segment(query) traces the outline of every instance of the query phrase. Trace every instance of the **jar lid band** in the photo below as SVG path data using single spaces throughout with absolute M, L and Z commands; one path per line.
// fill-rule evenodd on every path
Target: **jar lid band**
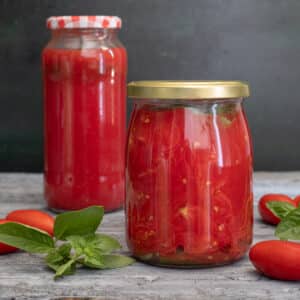
M 65 29 L 96 28 L 121 28 L 122 24 L 121 18 L 114 16 L 52 16 L 47 19 L 46 24 L 47 28 L 52 29 Z
M 136 81 L 128 83 L 128 96 L 132 98 L 153 99 L 192 99 L 196 100 L 203 99 L 217 99 L 242 98 L 250 96 L 249 86 L 246 82 L 238 81 Z

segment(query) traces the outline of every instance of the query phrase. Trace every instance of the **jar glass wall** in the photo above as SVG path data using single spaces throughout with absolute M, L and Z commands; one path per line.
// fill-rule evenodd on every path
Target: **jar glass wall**
M 252 206 L 252 151 L 249 131 L 242 104 L 243 92 L 239 98 L 185 99 L 146 99 L 135 90 L 129 90 L 129 96 L 134 96 L 134 108 L 131 118 L 127 148 L 127 185 L 126 208 L 127 237 L 128 245 L 134 256 L 152 264 L 176 266 L 199 266 L 223 264 L 239 259 L 247 250 L 252 240 L 253 211 Z
M 127 58 L 126 51 L 118 38 L 118 32 L 121 22 L 118 17 L 92 16 L 80 16 L 76 17 L 53 17 L 48 20 L 48 27 L 52 32 L 52 38 L 43 51 L 44 105 L 45 167 L 44 166 L 45 197 L 50 208 L 57 211 L 80 209 L 92 205 L 103 205 L 106 211 L 114 210 L 122 206 L 125 198 L 125 164 L 126 116 L 126 90 Z

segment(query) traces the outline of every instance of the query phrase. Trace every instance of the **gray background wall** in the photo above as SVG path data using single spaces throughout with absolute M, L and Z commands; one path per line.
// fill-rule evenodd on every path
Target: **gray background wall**
M 300 106 L 300 0 L 97 0 L 0 0 L 0 171 L 42 171 L 42 98 L 40 64 L 40 53 L 49 38 L 49 33 L 45 27 L 45 18 L 52 15 L 107 14 L 118 15 L 123 18 L 124 26 L 120 35 L 129 52 L 129 80 L 150 79 L 236 79 L 249 81 L 252 89 L 252 96 L 245 104 L 253 136 L 255 155 L 255 169 L 260 170 L 291 170 L 300 169 L 300 124 L 299 120 Z

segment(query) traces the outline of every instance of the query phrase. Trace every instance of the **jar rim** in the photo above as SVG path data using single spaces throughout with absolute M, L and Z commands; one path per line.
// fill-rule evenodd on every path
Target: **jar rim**
M 187 99 L 191 100 L 208 99 L 223 99 L 244 98 L 250 95 L 249 85 L 247 82 L 239 81 L 189 81 L 167 80 L 154 80 L 152 81 L 134 81 L 129 83 L 127 89 L 128 97 L 138 99 Z
M 48 29 L 53 29 L 51 30 L 60 29 L 64 29 L 99 28 L 122 28 L 122 21 L 120 17 L 116 16 L 94 15 L 81 15 L 79 16 L 53 16 L 49 17 L 46 21 L 46 25 Z

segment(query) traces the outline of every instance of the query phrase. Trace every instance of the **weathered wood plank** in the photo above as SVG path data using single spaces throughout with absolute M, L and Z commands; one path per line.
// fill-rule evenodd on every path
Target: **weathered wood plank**
M 215 268 L 190 270 L 159 268 L 138 263 L 124 269 L 103 271 L 92 271 L 80 270 L 76 276 L 68 277 L 56 282 L 52 280 L 53 274 L 45 268 L 38 257 L 30 254 L 20 252 L 0 257 L 0 299 L 49 299 L 62 296 L 98 296 L 102 299 L 108 300 L 113 299 L 173 299 L 177 300 L 190 299 L 232 299 L 260 299 L 264 300 L 271 299 L 300 299 L 300 283 L 272 281 L 256 273 L 247 258 L 228 266 Z M 27 208 L 45 208 L 42 192 L 42 176 L 35 174 L 0 174 L 0 218 L 12 209 Z M 263 194 L 269 192 L 280 192 L 294 196 L 300 192 L 300 172 L 291 172 L 287 173 L 256 173 L 254 181 L 255 201 Z M 124 233 L 124 213 L 121 211 L 105 215 L 102 231 L 113 235 L 120 239 L 126 252 Z M 260 222 L 256 215 L 255 224 L 255 241 L 273 238 L 273 228 Z

